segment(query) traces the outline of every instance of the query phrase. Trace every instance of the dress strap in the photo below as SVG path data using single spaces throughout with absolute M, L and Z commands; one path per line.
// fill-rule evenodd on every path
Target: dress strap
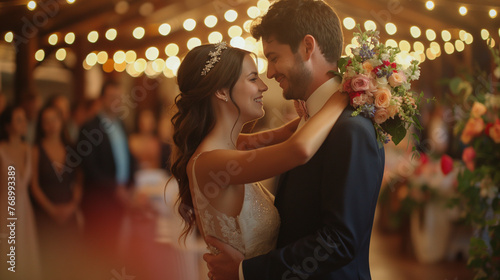
M 195 172 L 195 166 L 196 162 L 200 155 L 204 153 L 205 152 L 202 152 L 198 154 L 193 158 L 192 171 L 192 175 L 195 189 L 199 188 L 198 187 L 198 185 Z

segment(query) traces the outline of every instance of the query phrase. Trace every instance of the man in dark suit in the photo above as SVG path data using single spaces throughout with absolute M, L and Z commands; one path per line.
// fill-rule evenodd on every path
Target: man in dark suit
M 127 135 L 120 114 L 123 105 L 122 101 L 122 89 L 116 81 L 108 81 L 103 84 L 100 97 L 101 111 L 95 117 L 82 126 L 76 148 L 82 157 L 82 164 L 84 175 L 84 191 L 82 201 L 82 208 L 85 220 L 85 235 L 89 245 L 107 253 L 116 253 L 119 231 L 123 220 L 124 212 L 130 201 L 129 187 L 131 186 L 134 166 L 129 150 Z
M 222 252 L 217 255 L 205 255 L 212 279 L 220 280 L 229 279 L 261 280 L 272 279 L 335 279 L 340 280 L 371 279 L 369 264 L 369 249 L 373 220 L 384 169 L 384 150 L 378 144 L 373 124 L 370 120 L 361 116 L 352 117 L 353 108 L 349 105 L 345 110 L 316 154 L 309 162 L 282 175 L 279 182 L 275 203 L 282 219 L 276 249 L 264 255 L 241 261 L 242 256 L 229 246 L 209 237 L 207 241 Z M 340 90 L 340 79 L 331 75 L 328 70 L 337 70 L 337 62 L 342 53 L 343 41 L 340 20 L 332 9 L 322 1 L 312 0 L 282 0 L 275 2 L 259 24 L 253 28 L 252 33 L 257 39 L 262 39 L 265 54 L 268 59 L 268 77 L 273 78 L 280 83 L 285 99 L 304 100 L 308 115 L 315 115 L 331 95 Z

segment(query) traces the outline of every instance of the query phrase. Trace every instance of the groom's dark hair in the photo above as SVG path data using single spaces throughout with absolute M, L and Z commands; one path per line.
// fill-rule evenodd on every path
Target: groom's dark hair
M 289 45 L 293 53 L 297 52 L 299 44 L 306 35 L 312 35 L 317 41 L 322 53 L 327 61 L 335 64 L 341 56 L 343 48 L 343 37 L 341 24 L 337 15 L 329 5 L 320 0 L 277 0 L 270 8 L 266 15 L 262 16 L 252 27 L 251 32 L 252 36 L 256 39 L 268 40 L 273 35 L 279 43 Z

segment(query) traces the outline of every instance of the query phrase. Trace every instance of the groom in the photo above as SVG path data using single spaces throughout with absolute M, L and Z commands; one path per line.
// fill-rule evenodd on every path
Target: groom
M 243 261 L 238 251 L 214 238 L 207 237 L 207 241 L 222 252 L 217 255 L 206 254 L 204 258 L 208 263 L 210 279 L 229 280 L 333 279 L 340 280 L 371 279 L 369 264 L 369 249 L 373 220 L 384 168 L 384 150 L 377 145 L 374 127 L 370 120 L 361 116 L 352 117 L 353 108 L 348 105 L 317 153 L 309 162 L 282 175 L 279 182 L 275 203 L 282 219 L 276 249 L 264 255 Z M 328 71 L 337 68 L 337 62 L 342 53 L 343 41 L 340 20 L 330 6 L 320 0 L 278 0 L 271 7 L 260 23 L 252 28 L 252 36 L 263 41 L 264 53 L 268 60 L 268 77 L 273 78 L 281 85 L 285 99 L 305 100 L 309 117 L 317 113 L 330 96 L 340 89 L 340 79 L 331 76 Z

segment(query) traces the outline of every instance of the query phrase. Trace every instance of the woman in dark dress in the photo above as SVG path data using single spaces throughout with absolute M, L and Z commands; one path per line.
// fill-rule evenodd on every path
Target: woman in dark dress
M 78 239 L 79 234 L 78 211 L 82 191 L 81 176 L 74 163 L 69 161 L 68 152 L 70 145 L 65 131 L 61 112 L 56 107 L 46 106 L 40 112 L 36 129 L 36 139 L 32 154 L 33 172 L 31 190 L 35 203 L 35 214 L 40 241 L 44 272 L 48 279 L 65 279 L 65 272 L 60 270 L 66 268 L 70 274 L 72 265 L 76 263 L 74 257 L 78 251 L 75 246 L 80 243 Z

